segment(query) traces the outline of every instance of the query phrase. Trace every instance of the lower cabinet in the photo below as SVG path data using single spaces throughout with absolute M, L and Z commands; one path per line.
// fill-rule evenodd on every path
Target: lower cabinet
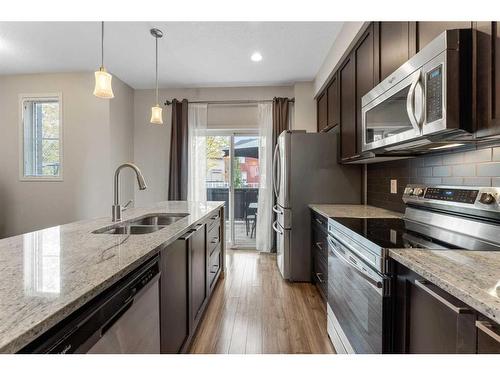
M 223 270 L 224 249 L 223 244 L 224 233 L 219 231 L 224 227 L 219 224 L 224 213 L 222 209 L 205 223 L 198 224 L 173 243 L 160 250 L 160 264 L 161 268 L 160 285 L 160 327 L 161 353 L 167 354 L 182 353 L 188 350 L 193 337 L 200 322 L 211 294 Z
M 327 219 L 313 211 L 312 215 L 311 228 L 311 245 L 312 267 L 312 275 L 311 279 L 316 286 L 325 304 L 327 299 L 328 277 L 328 253 L 327 230 Z
M 440 288 L 398 263 L 394 263 L 395 276 L 393 344 L 395 353 L 426 354 L 445 354 L 500 353 L 500 331 L 497 324 L 485 318 L 481 318 L 475 310 Z

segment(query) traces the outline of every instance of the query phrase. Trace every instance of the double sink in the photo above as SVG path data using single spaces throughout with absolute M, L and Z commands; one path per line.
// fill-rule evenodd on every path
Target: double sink
M 95 230 L 91 233 L 98 234 L 119 234 L 121 235 L 126 234 L 131 235 L 152 233 L 162 229 L 189 215 L 188 213 L 156 213 L 154 214 L 150 214 L 134 219 L 133 219 Z

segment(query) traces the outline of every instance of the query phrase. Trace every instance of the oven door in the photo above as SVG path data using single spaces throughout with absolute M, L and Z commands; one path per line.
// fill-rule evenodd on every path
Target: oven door
M 417 138 L 422 135 L 421 123 L 422 119 L 422 102 L 423 86 L 421 82 L 421 70 L 418 69 L 394 85 L 390 85 L 385 81 L 372 90 L 377 91 L 384 90 L 379 96 L 362 107 L 362 147 L 363 151 L 367 151 L 399 143 Z
M 370 354 L 380 354 L 388 351 L 387 341 L 391 338 L 387 331 L 390 307 L 389 302 L 389 278 L 381 275 L 372 269 L 338 240 L 330 235 L 328 239 L 328 326 L 332 327 L 330 336 L 338 352 Z

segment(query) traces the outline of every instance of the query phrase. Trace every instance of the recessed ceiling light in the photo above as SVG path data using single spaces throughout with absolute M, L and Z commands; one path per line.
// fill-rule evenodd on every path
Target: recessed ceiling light
M 262 56 L 260 52 L 254 52 L 251 56 L 251 60 L 255 62 L 258 62 L 262 60 Z

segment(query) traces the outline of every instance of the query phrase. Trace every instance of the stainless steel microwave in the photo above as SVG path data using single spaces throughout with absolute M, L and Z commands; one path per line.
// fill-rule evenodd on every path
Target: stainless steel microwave
M 468 29 L 446 30 L 364 96 L 361 101 L 362 109 L 362 150 L 378 153 L 411 153 L 417 150 L 441 149 L 460 145 L 459 141 L 472 140 L 473 130 L 472 101 L 472 31 Z

